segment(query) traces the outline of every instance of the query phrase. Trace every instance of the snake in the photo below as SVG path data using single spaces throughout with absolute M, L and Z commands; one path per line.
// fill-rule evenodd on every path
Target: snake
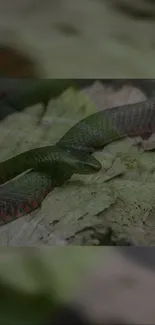
M 19 154 L 0 163 L 0 226 L 17 219 L 22 216 L 27 214 L 40 207 L 45 198 L 55 187 L 60 186 L 65 182 L 70 179 L 73 174 L 92 174 L 100 171 L 102 167 L 99 161 L 93 155 L 94 152 L 102 149 L 111 142 L 127 137 L 141 136 L 144 139 L 148 139 L 155 131 L 155 98 L 151 98 L 142 102 L 118 106 L 96 112 L 84 118 L 71 127 L 53 146 L 49 146 L 32 149 Z

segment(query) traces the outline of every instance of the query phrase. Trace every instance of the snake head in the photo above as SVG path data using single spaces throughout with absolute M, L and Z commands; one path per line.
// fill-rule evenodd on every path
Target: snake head
M 92 174 L 98 172 L 102 169 L 102 166 L 100 162 L 94 157 L 88 153 L 82 151 L 70 149 L 67 149 L 65 153 L 65 155 L 64 160 L 67 166 L 70 170 L 72 173 L 81 174 Z

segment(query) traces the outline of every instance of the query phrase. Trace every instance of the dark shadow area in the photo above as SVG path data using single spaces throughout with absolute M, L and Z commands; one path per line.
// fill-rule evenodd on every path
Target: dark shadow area
M 119 235 L 116 233 L 110 228 L 108 228 L 105 234 L 96 233 L 94 237 L 96 239 L 100 242 L 99 243 L 97 246 L 135 246 L 135 243 L 131 240 L 126 238 L 126 236 L 122 237 L 122 235 L 119 239 Z
M 47 294 L 40 293 L 32 294 L 27 293 L 26 291 L 24 292 L 10 285 L 9 283 L 3 282 L 0 279 L 0 293 L 1 291 L 0 300 L 0 310 L 1 324 L 9 325 L 18 324 L 27 324 L 31 325 L 36 324 L 37 321 L 43 322 L 44 320 L 49 318 L 52 313 L 58 308 L 59 304 L 57 300 L 55 295 L 49 299 Z
M 145 4 L 140 7 L 140 6 L 137 7 L 133 5 L 133 4 L 129 2 L 130 3 L 118 1 L 118 2 L 115 1 L 111 3 L 115 9 L 120 12 L 124 15 L 128 16 L 137 20 L 140 20 L 153 21 L 155 17 L 155 14 L 153 10 L 150 9 L 152 8 L 147 8 Z M 148 0 L 148 1 L 152 6 L 153 8 L 154 3 L 152 0 Z
M 10 78 L 10 76 L 14 78 L 34 78 L 38 76 L 38 68 L 35 62 L 25 54 L 21 51 L 20 51 L 15 48 L 7 46 L 0 45 L 0 76 L 6 78 Z
M 122 253 L 128 258 L 144 267 L 150 268 L 151 270 L 155 271 L 155 247 L 132 247 L 128 248 L 124 247 L 121 247 L 120 252 Z
M 43 116 L 46 111 L 47 106 L 49 101 L 53 98 L 58 96 L 69 87 L 73 87 L 82 89 L 83 87 L 91 85 L 95 80 L 83 79 L 78 80 L 68 79 L 49 79 L 27 78 L 8 78 L 0 77 L 0 120 L 3 120 L 7 116 L 16 112 L 24 110 L 26 107 L 41 103 L 44 105 Z
M 88 321 L 80 312 L 75 310 L 73 307 L 67 306 L 61 306 L 57 312 L 54 316 L 55 317 L 51 317 L 51 321 L 50 319 L 49 322 L 45 324 L 39 324 L 42 325 L 89 325 L 93 324 Z
M 15 113 L 15 112 L 24 110 L 28 106 L 32 106 L 41 102 L 44 106 L 43 113 L 41 119 L 45 114 L 48 103 L 51 99 L 58 96 L 69 87 L 74 87 L 80 89 L 90 86 L 97 80 L 95 79 L 49 79 L 27 78 L 23 77 L 22 79 L 20 73 L 18 78 L 14 77 L 10 78 L 8 76 L 4 77 L 2 72 L 0 79 L 0 120 L 2 120 L 9 115 Z M 125 85 L 131 85 L 138 88 L 148 97 L 155 96 L 155 79 L 131 79 L 127 80 L 123 79 L 99 79 L 98 81 L 107 86 L 111 86 L 116 91 L 120 89 Z M 10 72 L 11 75 L 11 69 Z

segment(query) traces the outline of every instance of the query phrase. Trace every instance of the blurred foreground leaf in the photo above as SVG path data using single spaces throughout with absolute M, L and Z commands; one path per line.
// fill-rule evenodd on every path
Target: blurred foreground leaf
M 59 307 L 59 303 L 70 300 L 75 291 L 79 286 L 81 281 L 87 274 L 90 267 L 100 252 L 94 247 L 85 248 L 83 247 L 69 247 L 67 248 L 53 248 L 9 249 L 5 249 L 5 251 L 0 253 L 0 308 L 0 324 L 33 324 L 39 324 L 47 319 Z

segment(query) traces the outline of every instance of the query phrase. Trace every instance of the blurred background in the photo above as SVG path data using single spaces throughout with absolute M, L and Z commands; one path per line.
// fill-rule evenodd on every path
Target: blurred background
M 154 77 L 155 70 L 154 65 L 155 43 L 154 29 L 155 27 L 155 6 L 154 1 L 140 0 L 136 2 L 133 0 L 113 0 L 109 1 L 99 0 L 65 0 L 43 1 L 39 0 L 13 0 L 15 1 L 8 0 L 4 1 L 0 0 L 0 72 L 4 75 L 33 77 L 34 75 L 42 77 L 55 78 L 69 77 L 78 78 L 128 78 L 145 78 Z
M 113 325 L 120 324 L 124 325 L 129 324 L 149 324 L 153 325 L 155 321 L 154 301 L 155 295 L 155 259 L 154 248 L 117 248 L 117 250 L 113 248 L 75 247 L 69 247 L 68 249 L 56 248 L 33 248 L 29 249 L 25 248 L 13 248 L 1 250 L 0 255 L 0 324 L 11 325 L 15 324 L 46 325 L 65 325 L 70 324 L 81 325 L 106 324 Z

